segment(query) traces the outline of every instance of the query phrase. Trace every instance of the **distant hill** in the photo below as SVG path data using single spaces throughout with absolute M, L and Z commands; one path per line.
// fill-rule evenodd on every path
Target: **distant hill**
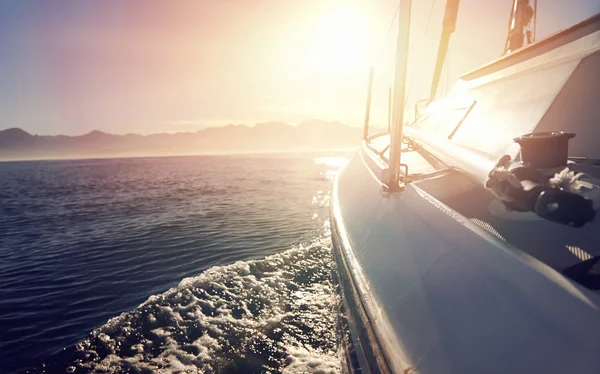
M 163 133 L 148 135 L 131 134 L 121 135 L 110 134 L 95 130 L 82 136 L 47 136 L 33 135 L 19 128 L 12 128 L 0 131 L 0 160 L 63 158 L 107 157 L 153 156 L 216 153 L 237 153 L 294 150 L 307 150 L 358 147 L 362 134 L 362 129 L 348 126 L 338 122 L 328 122 L 316 120 L 309 120 L 294 126 L 279 122 L 259 123 L 252 127 L 243 125 L 229 125 L 221 127 L 212 127 L 196 132 L 174 133 Z

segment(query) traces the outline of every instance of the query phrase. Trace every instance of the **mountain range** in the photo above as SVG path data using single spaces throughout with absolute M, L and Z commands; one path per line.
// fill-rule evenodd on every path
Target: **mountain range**
M 226 153 L 249 153 L 256 152 L 333 149 L 357 147 L 361 139 L 363 129 L 345 125 L 339 122 L 329 122 L 317 120 L 309 120 L 294 126 L 281 122 L 271 122 L 259 123 L 254 126 L 238 125 L 229 125 L 221 127 L 211 127 L 195 132 L 165 133 L 146 135 L 135 134 L 117 135 L 95 130 L 81 136 L 47 136 L 33 135 L 19 128 L 10 128 L 0 132 L 0 160 L 54 159 L 71 158 L 155 156 Z

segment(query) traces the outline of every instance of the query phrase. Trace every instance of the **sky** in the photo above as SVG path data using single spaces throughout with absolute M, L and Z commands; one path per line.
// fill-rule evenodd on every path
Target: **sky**
M 35 134 L 83 134 L 95 129 L 116 134 L 192 131 L 230 123 L 251 125 L 257 122 L 282 121 L 293 124 L 309 119 L 336 120 L 361 127 L 363 121 L 369 65 L 376 68 L 372 118 L 373 124 L 384 127 L 387 123 L 387 87 L 392 83 L 396 28 L 395 22 L 389 37 L 385 38 L 397 4 L 395 0 L 193 0 L 163 1 L 106 0 L 90 1 L 4 0 L 0 2 L 0 129 L 18 127 Z M 452 38 L 441 89 L 446 90 L 459 75 L 500 56 L 504 46 L 512 0 L 461 0 L 457 28 Z M 445 0 L 413 0 L 409 61 L 408 106 L 428 95 L 445 4 Z M 600 0 L 539 0 L 537 31 L 538 40 L 600 12 Z

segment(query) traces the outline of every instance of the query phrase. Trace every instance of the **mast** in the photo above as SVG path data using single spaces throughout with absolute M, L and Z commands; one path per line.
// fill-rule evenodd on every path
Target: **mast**
M 401 163 L 401 154 L 402 134 L 404 119 L 404 109 L 406 81 L 408 59 L 410 24 L 411 0 L 400 0 L 399 9 L 398 34 L 397 41 L 396 56 L 395 79 L 393 100 L 394 102 L 392 118 L 392 127 L 390 147 L 390 177 L 388 185 L 389 189 L 395 189 L 399 187 L 399 171 Z
M 535 41 L 535 28 L 537 5 L 537 0 L 534 0 L 534 8 L 531 7 L 530 0 L 513 0 L 509 21 L 507 38 L 504 53 L 509 53 L 524 46 L 525 38 L 527 38 L 527 44 L 530 44 Z M 534 23 L 533 34 L 530 25 L 533 18 Z
M 436 96 L 443 67 L 444 62 L 446 58 L 448 48 L 451 35 L 454 32 L 458 13 L 459 4 L 459 0 L 447 0 L 444 16 L 442 30 L 436 63 L 433 78 L 429 99 L 430 102 L 434 100 Z

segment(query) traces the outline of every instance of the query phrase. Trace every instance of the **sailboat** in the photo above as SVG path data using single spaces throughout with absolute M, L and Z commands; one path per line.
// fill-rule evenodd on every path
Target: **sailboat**
M 346 356 L 349 372 L 376 373 L 600 373 L 600 219 L 595 219 L 600 199 L 600 61 L 600 13 L 542 40 L 526 45 L 531 36 L 532 7 L 528 0 L 514 0 L 504 56 L 460 77 L 447 96 L 430 102 L 412 124 L 403 126 L 404 103 L 411 0 L 400 0 L 392 127 L 388 132 L 368 135 L 368 107 L 364 138 L 359 149 L 336 178 L 332 195 L 331 220 L 333 249 L 349 334 L 346 343 Z M 439 72 L 456 19 L 458 0 L 448 0 L 432 90 L 434 98 Z

